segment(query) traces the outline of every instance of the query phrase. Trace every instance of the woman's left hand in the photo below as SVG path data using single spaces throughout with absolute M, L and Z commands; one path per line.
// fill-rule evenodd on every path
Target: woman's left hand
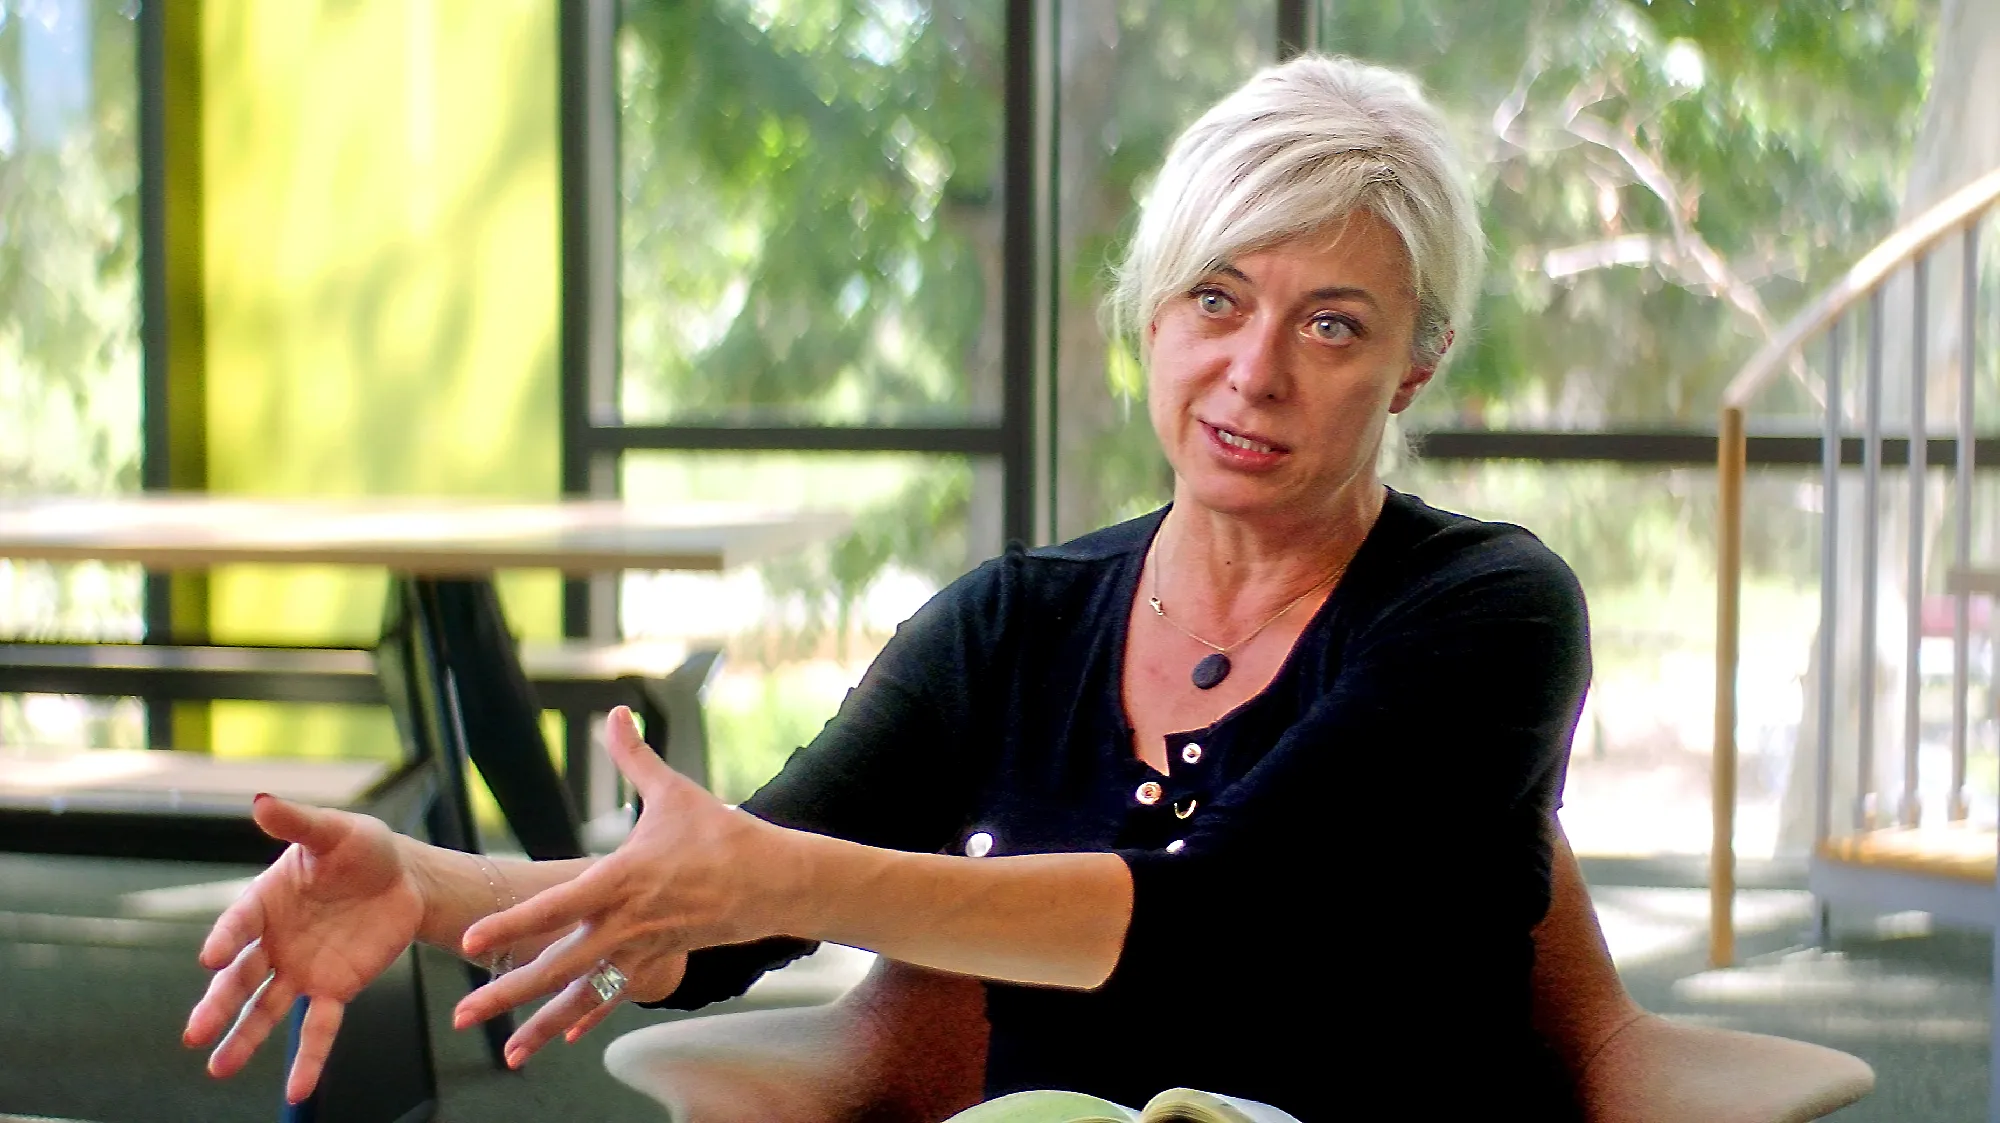
M 600 1002 L 587 977 L 602 964 L 612 964 L 627 977 L 622 997 L 657 1001 L 677 987 L 688 950 L 779 934 L 776 917 L 784 898 L 778 877 L 785 862 L 780 829 L 724 804 L 698 785 L 671 770 L 644 743 L 629 710 L 619 706 L 606 720 L 608 754 L 643 799 L 643 810 L 630 836 L 612 853 L 575 878 L 468 927 L 461 950 L 476 961 L 502 946 L 554 939 L 538 957 L 469 994 L 456 1006 L 454 1022 L 462 1028 L 556 991 L 564 992 L 519 1029 L 507 1048 L 510 1064 L 519 1061 L 568 1025 L 571 1041 L 602 1019 L 616 1000 Z

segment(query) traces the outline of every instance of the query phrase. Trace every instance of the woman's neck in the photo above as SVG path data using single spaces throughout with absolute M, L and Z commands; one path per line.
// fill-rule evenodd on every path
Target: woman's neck
M 1153 587 L 1184 613 L 1226 624 L 1257 616 L 1322 584 L 1351 561 L 1379 516 L 1387 494 L 1380 482 L 1371 481 L 1366 485 L 1345 490 L 1335 501 L 1309 511 L 1286 511 L 1250 517 L 1211 510 L 1180 494 L 1156 536 L 1151 562 Z

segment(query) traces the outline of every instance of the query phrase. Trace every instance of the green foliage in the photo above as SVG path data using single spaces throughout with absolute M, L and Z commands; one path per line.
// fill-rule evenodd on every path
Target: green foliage
M 1776 324 L 1890 229 L 1895 214 L 1914 120 L 1925 94 L 1934 5 L 1905 0 L 1813 0 L 1800 4 L 1611 0 L 1474 0 L 1344 9 L 1329 30 L 1329 46 L 1411 68 L 1456 121 L 1480 181 L 1493 262 L 1470 346 L 1418 414 L 1424 424 L 1525 425 L 1565 428 L 1707 425 L 1723 384 Z
M 989 296 L 982 256 L 992 256 L 998 233 L 998 10 L 992 4 L 686 2 L 627 3 L 622 44 L 626 415 L 724 420 L 894 420 L 959 416 L 974 409 L 974 376 L 993 363 L 978 350 Z
M 0 5 L 0 402 L 0 492 L 98 492 L 138 486 L 139 420 L 136 32 L 133 21 L 112 3 L 78 5 L 89 26 L 71 29 L 60 21 L 78 14 L 74 8 Z M 32 68 L 28 55 L 50 58 L 59 39 L 82 40 L 89 72 L 74 90 L 48 80 L 49 67 Z

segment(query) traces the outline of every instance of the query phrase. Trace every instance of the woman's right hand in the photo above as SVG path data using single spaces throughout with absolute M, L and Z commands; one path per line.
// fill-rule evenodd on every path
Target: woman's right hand
M 310 807 L 262 795 L 253 806 L 253 818 L 267 834 L 291 844 L 216 921 L 199 954 L 202 966 L 218 972 L 191 1013 L 182 1041 L 193 1049 L 221 1040 L 207 1065 L 211 1074 L 223 1078 L 240 1071 L 300 995 L 310 1000 L 285 1093 L 289 1102 L 301 1102 L 316 1085 L 347 1003 L 394 962 L 417 937 L 427 909 L 423 883 L 397 836 L 378 820 L 350 813 Z

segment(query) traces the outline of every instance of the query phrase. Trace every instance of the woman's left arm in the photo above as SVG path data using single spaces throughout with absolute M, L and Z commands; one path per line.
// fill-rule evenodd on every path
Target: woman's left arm
M 1132 883 L 1125 860 L 1108 853 L 1030 855 L 980 859 L 890 850 L 778 826 L 728 806 L 664 765 L 641 740 L 628 712 L 620 708 L 608 721 L 611 757 L 642 796 L 644 810 L 630 838 L 576 879 L 477 923 L 465 932 L 466 954 L 564 932 L 537 959 L 469 994 L 456 1009 L 456 1023 L 468 1025 L 562 988 L 623 947 L 642 944 L 658 953 L 790 935 L 870 949 L 891 958 L 955 973 L 1033 984 L 1086 988 L 1102 983 L 1118 961 L 1131 909 Z

